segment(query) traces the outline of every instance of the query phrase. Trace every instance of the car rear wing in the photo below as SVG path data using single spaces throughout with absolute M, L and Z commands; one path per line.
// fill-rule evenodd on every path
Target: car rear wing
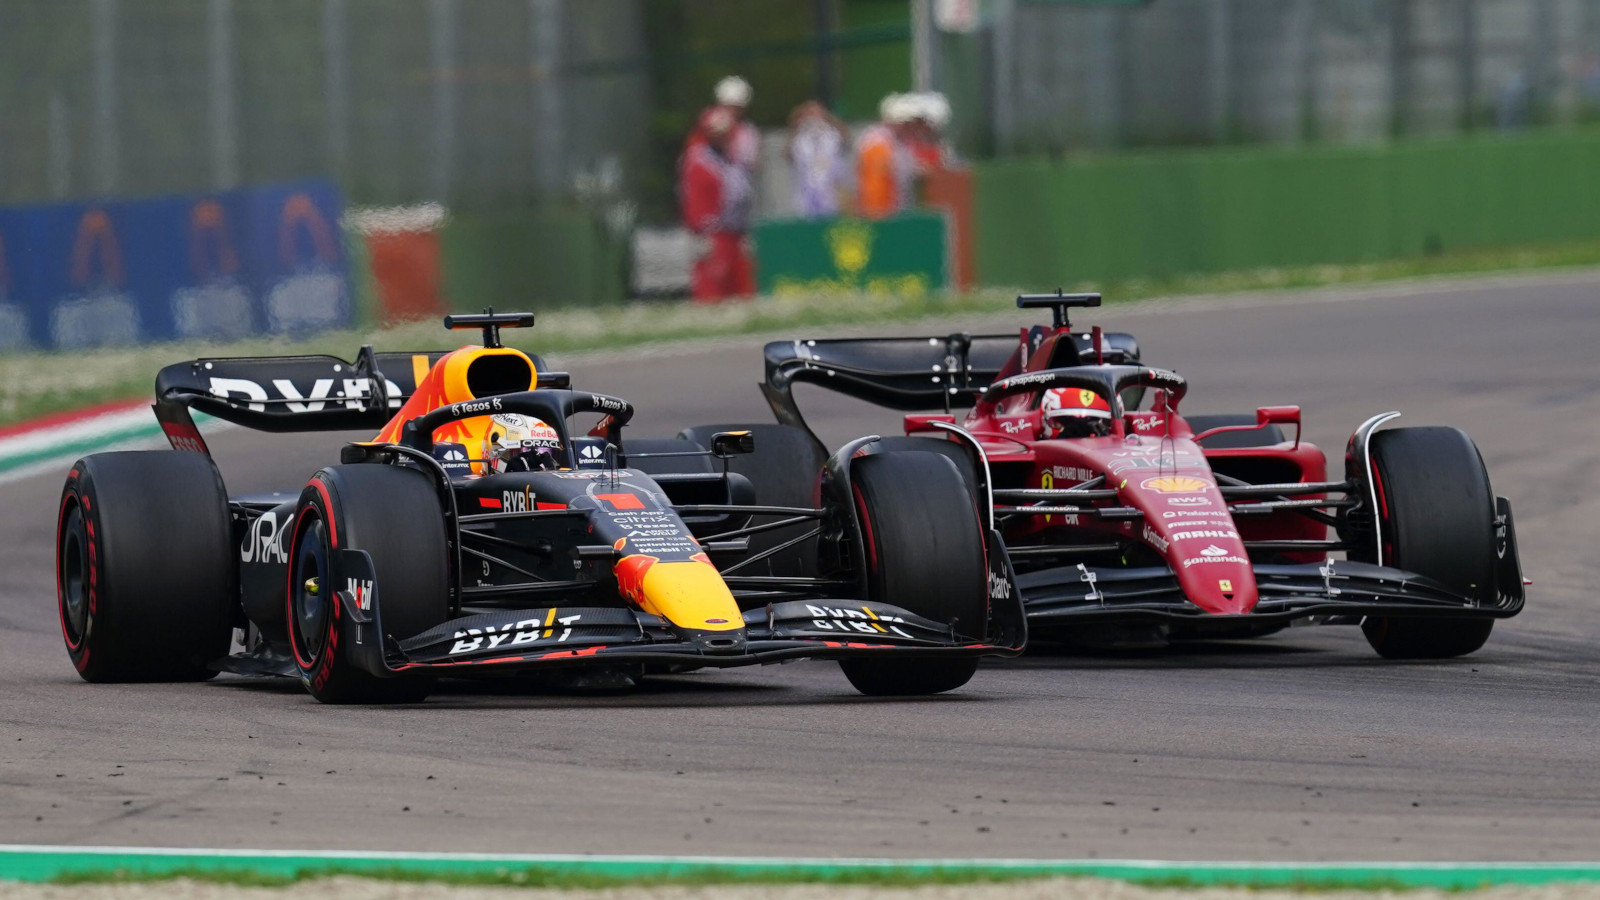
M 175 449 L 209 452 L 193 423 L 190 409 L 260 431 L 279 433 L 381 429 L 415 391 L 418 384 L 447 351 L 377 353 L 365 345 L 353 363 L 330 355 L 224 358 L 204 358 L 168 365 L 157 373 L 154 412 Z M 566 386 L 570 379 L 565 373 L 546 372 L 543 360 L 531 355 L 541 387 Z
M 1022 333 L 975 335 L 960 332 L 942 337 L 878 338 L 776 341 L 765 345 L 765 380 L 761 388 L 779 423 L 809 430 L 792 395 L 793 384 L 807 382 L 890 409 L 910 412 L 970 407 L 1009 364 L 1020 370 L 1022 353 L 1035 351 L 1050 331 L 1041 325 Z M 1050 364 L 1054 368 L 1094 362 L 1093 334 L 1072 332 L 1070 344 L 1063 340 Z M 1105 362 L 1136 364 L 1140 358 L 1137 341 L 1128 333 L 1104 333 L 1101 354 Z

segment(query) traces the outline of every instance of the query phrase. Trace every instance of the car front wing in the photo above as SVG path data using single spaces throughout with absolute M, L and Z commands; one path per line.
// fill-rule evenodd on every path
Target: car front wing
M 341 636 L 350 642 L 351 658 L 358 666 L 380 677 L 427 670 L 467 672 L 486 669 L 652 664 L 733 667 L 804 658 L 844 658 L 892 653 L 908 656 L 954 656 L 1015 655 L 1021 652 L 1026 632 L 1016 627 L 991 627 L 991 636 L 975 637 L 895 607 L 845 599 L 778 602 L 744 612 L 743 622 L 725 630 L 691 631 L 677 628 L 660 616 L 622 607 L 549 606 L 519 610 L 496 610 L 454 619 L 413 637 L 398 641 L 382 636 L 381 605 L 373 579 L 356 578 L 336 594 Z M 371 568 L 365 552 L 347 550 L 342 553 L 347 572 Z
M 1185 598 L 1174 573 L 1166 566 L 1130 568 L 1099 568 L 1083 565 L 1054 567 L 1017 575 L 1017 581 L 1030 627 L 1045 627 L 1089 620 L 1100 622 L 1198 622 L 1202 620 L 1249 620 L 1266 624 L 1324 617 L 1334 621 L 1356 621 L 1365 616 L 1509 617 L 1522 610 L 1522 594 L 1500 595 L 1495 604 L 1482 604 L 1434 580 L 1396 568 L 1343 560 L 1331 560 L 1321 563 L 1254 566 L 1260 600 L 1250 613 L 1223 616 L 1206 612 Z

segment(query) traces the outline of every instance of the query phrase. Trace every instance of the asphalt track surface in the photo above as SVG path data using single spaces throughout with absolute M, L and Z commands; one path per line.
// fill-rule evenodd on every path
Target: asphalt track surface
M 1498 626 L 1487 648 L 1461 661 L 1409 664 L 1380 661 L 1354 628 L 1296 629 L 1254 642 L 1209 643 L 1152 655 L 1035 652 L 1023 661 L 989 664 L 958 694 L 910 702 L 860 698 L 831 663 L 806 663 L 663 678 L 627 694 L 583 695 L 515 684 L 447 683 L 425 705 L 399 708 L 320 707 L 295 684 L 224 677 L 205 685 L 92 686 L 78 681 L 61 646 L 51 567 L 57 476 L 0 486 L 0 843 L 539 852 L 1220 859 L 1600 859 L 1600 608 L 1595 536 L 1600 528 L 1600 271 L 1564 275 L 1101 310 L 1092 320 L 1138 334 L 1147 359 L 1191 378 L 1188 412 L 1248 411 L 1261 404 L 1301 403 L 1309 437 L 1338 458 L 1348 433 L 1369 414 L 1398 408 L 1405 424 L 1459 424 L 1479 441 L 1498 491 L 1515 500 L 1525 570 L 1534 580 L 1525 614 Z M 636 433 L 669 433 L 681 424 L 768 418 L 757 391 L 758 341 L 686 352 L 594 358 L 572 365 L 579 384 L 627 397 L 641 407 Z M 343 436 L 276 437 L 231 430 L 213 441 L 231 491 L 293 486 L 334 455 Z M 897 428 L 894 416 L 817 392 L 801 399 L 832 440 Z M 1009 331 L 1022 317 L 963 324 Z

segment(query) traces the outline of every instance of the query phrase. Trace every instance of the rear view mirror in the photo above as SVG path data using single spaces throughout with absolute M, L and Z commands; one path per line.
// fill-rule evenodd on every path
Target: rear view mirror
M 1263 427 L 1273 424 L 1280 425 L 1293 425 L 1298 428 L 1301 423 L 1301 409 L 1297 406 L 1275 406 L 1261 407 L 1257 409 L 1257 418 L 1258 426 Z
M 746 431 L 717 432 L 712 438 L 711 447 L 712 454 L 719 458 L 752 453 L 755 448 L 755 441 L 753 433 Z
M 1259 407 L 1257 411 L 1258 428 L 1264 428 L 1270 425 L 1293 425 L 1295 429 L 1294 444 L 1297 448 L 1300 442 L 1301 424 L 1301 409 L 1297 405 Z

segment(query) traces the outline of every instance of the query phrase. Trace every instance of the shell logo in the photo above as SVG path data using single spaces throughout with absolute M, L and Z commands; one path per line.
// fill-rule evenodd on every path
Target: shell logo
M 854 275 L 860 272 L 870 261 L 873 236 L 871 229 L 858 223 L 843 222 L 830 229 L 826 237 L 835 266 L 841 272 Z
M 1141 485 L 1143 489 L 1164 493 L 1194 493 L 1201 492 L 1210 487 L 1209 483 L 1199 478 L 1184 476 L 1163 476 L 1146 479 Z

